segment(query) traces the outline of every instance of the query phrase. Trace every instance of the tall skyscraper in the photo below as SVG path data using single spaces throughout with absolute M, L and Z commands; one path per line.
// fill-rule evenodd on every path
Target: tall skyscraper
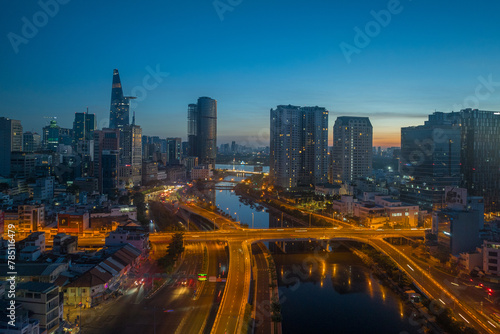
M 130 103 L 130 99 L 134 99 L 131 97 L 126 97 L 124 96 L 119 74 L 118 70 L 114 68 L 113 73 L 113 77 L 111 99 L 110 115 L 109 128 L 121 128 L 126 125 L 130 125 L 129 113 Z
M 424 125 L 412 127 L 405 127 L 401 129 L 401 145 L 400 172 L 402 177 L 400 197 L 402 201 L 418 205 L 422 208 L 428 210 L 441 209 L 443 205 L 443 197 L 446 186 L 456 187 L 460 186 L 460 180 L 461 130 L 457 122 L 444 119 L 443 113 L 437 113 L 428 118 Z
M 197 104 L 190 104 L 188 107 L 188 136 L 190 155 L 198 157 L 200 165 L 210 165 L 215 166 L 217 143 L 217 101 L 208 97 L 200 97 Z
M 429 116 L 429 121 L 446 121 L 457 125 L 460 129 L 460 162 L 461 186 L 467 189 L 469 195 L 474 196 L 480 196 L 484 198 L 485 211 L 500 211 L 500 208 L 500 133 L 500 112 L 493 111 L 475 110 L 468 108 L 459 112 L 443 113 L 438 112 Z
M 23 151 L 26 152 L 34 152 L 40 149 L 41 147 L 41 137 L 38 133 L 34 132 L 25 132 L 23 135 Z
M 303 187 L 308 187 L 327 182 L 328 150 L 328 112 L 325 108 L 315 107 L 304 107 L 279 105 L 275 110 L 271 109 L 270 114 L 270 175 L 275 185 L 283 188 L 292 189 Z
M 87 113 L 75 113 L 75 117 L 73 125 L 73 131 L 74 139 L 75 143 L 85 140 L 93 140 L 93 133 L 96 128 L 96 121 L 95 114 L 91 114 Z
M 167 162 L 171 165 L 180 164 L 182 157 L 182 139 L 180 138 L 167 138 Z
M 140 185 L 142 180 L 142 130 L 140 126 L 133 124 L 124 126 L 120 133 L 124 140 L 120 140 L 123 146 L 122 145 L 120 164 L 120 181 L 124 183 L 128 186 Z
M 23 129 L 20 120 L 14 120 L 4 117 L 0 117 L 0 176 L 9 177 L 11 173 L 11 152 L 18 152 L 22 151 L 23 145 Z
M 119 149 L 120 135 L 119 129 L 112 129 L 107 128 L 94 131 L 94 177 L 97 177 L 99 181 L 99 191 L 103 193 L 110 193 L 110 189 L 118 186 Z M 103 155 L 108 160 L 104 161 Z M 106 179 L 111 177 L 111 180 Z
M 51 120 L 49 125 L 48 125 L 43 128 L 43 137 L 42 146 L 46 149 L 53 150 L 51 151 L 56 151 L 57 147 L 59 144 L 60 127 L 57 125 L 57 121 L 55 120 Z
M 373 153 L 372 148 L 373 132 L 373 128 L 368 117 L 349 117 L 343 116 L 337 118 L 333 128 L 334 139 L 332 153 L 333 177 L 334 181 L 338 183 L 348 183 L 354 181 L 359 178 L 363 178 L 372 174 L 372 159 Z
M 188 156 L 198 156 L 197 137 L 198 133 L 197 129 L 198 119 L 198 104 L 189 104 L 188 107 Z

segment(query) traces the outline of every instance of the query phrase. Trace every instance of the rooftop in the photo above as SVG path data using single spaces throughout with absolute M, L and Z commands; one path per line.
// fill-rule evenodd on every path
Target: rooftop
M 31 281 L 32 282 L 21 283 L 17 285 L 17 290 L 27 290 L 33 292 L 45 293 L 49 293 L 51 291 L 56 288 L 52 283 L 48 283 Z

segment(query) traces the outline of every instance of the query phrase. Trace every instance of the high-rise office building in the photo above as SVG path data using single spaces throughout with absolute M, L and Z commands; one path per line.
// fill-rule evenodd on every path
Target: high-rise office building
M 188 136 L 190 155 L 198 157 L 200 165 L 210 165 L 214 168 L 215 164 L 217 147 L 217 101 L 208 97 L 200 97 L 197 104 L 190 104 L 188 107 Z
M 372 125 L 368 117 L 349 117 L 343 116 L 337 118 L 333 128 L 333 133 L 334 139 L 332 153 L 333 177 L 334 181 L 338 183 L 347 183 L 352 182 L 360 178 L 364 178 L 372 174 L 372 159 L 373 153 L 372 149 L 373 131 Z
M 461 127 L 462 131 L 461 146 L 461 168 L 463 180 L 462 186 L 467 189 L 470 196 L 479 196 L 484 198 L 484 204 L 487 211 L 500 211 L 500 112 L 467 109 L 461 111 Z
M 308 187 L 327 182 L 328 150 L 328 112 L 325 108 L 315 107 L 304 107 L 279 105 L 276 109 L 270 111 L 270 175 L 275 185 L 283 188 L 292 189 L 303 187 Z
M 189 104 L 188 107 L 188 154 L 186 155 L 193 156 L 198 156 L 197 138 L 198 130 L 197 132 L 198 116 L 198 104 Z
M 40 149 L 41 147 L 41 137 L 38 133 L 34 132 L 25 132 L 23 135 L 23 151 L 26 152 L 34 152 Z
M 140 126 L 133 124 L 124 126 L 120 133 L 124 140 L 120 140 L 123 146 L 122 146 L 120 162 L 120 181 L 124 183 L 128 186 L 140 185 L 142 180 L 142 130 Z
M 180 138 L 167 138 L 167 162 L 171 165 L 175 165 L 180 164 L 182 157 L 182 139 Z
M 134 99 L 131 97 L 126 97 L 124 96 L 119 74 L 118 70 L 114 68 L 113 73 L 112 89 L 111 98 L 110 116 L 109 127 L 112 128 L 121 128 L 125 126 L 130 124 L 129 110 L 130 106 L 130 99 Z
M 457 123 L 445 119 L 443 113 L 435 113 L 423 126 L 405 127 L 401 129 L 401 154 L 399 167 L 402 180 L 400 195 L 403 201 L 417 205 L 426 210 L 442 209 L 444 192 L 446 186 L 458 187 L 460 183 L 461 128 Z
M 4 117 L 0 117 L 0 176 L 9 177 L 11 173 L 11 152 L 17 152 L 22 151 L 23 145 L 23 129 L 20 120 L 14 120 Z
M 102 193 L 113 196 L 115 195 L 118 188 L 119 180 L 119 158 L 120 150 L 105 150 L 101 152 L 100 161 L 101 170 L 100 182 L 99 186 L 102 190 L 101 189 Z
M 49 150 L 56 151 L 59 144 L 60 127 L 57 125 L 57 121 L 55 120 L 51 120 L 49 125 L 45 126 L 43 129 L 43 139 L 42 144 L 44 148 Z
M 103 129 L 94 131 L 94 177 L 97 177 L 99 181 L 99 191 L 103 193 L 110 193 L 110 189 L 118 187 L 119 148 L 120 136 L 120 129 L 115 129 L 105 128 Z M 103 160 L 103 155 L 106 155 L 106 161 Z M 106 178 L 112 178 L 109 180 Z
M 429 121 L 434 121 L 441 120 L 456 124 L 460 129 L 461 136 L 460 141 L 460 162 L 461 186 L 467 189 L 469 195 L 484 197 L 485 211 L 500 211 L 500 169 L 497 167 L 500 166 L 500 127 L 500 112 L 493 111 L 475 110 L 468 108 L 459 112 L 443 113 L 438 112 L 429 116 Z
M 93 133 L 96 129 L 96 121 L 95 114 L 91 114 L 87 113 L 75 113 L 75 117 L 73 125 L 73 131 L 74 139 L 75 143 L 85 140 L 93 140 Z

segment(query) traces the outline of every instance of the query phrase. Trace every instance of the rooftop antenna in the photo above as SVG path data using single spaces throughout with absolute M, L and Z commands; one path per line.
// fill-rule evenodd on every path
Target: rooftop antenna
M 132 125 L 135 125 L 135 111 L 133 111 L 133 114 Z

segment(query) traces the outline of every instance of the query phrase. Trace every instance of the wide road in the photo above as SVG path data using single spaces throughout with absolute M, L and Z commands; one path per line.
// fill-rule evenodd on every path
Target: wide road
M 255 305 L 255 318 L 254 334 L 267 334 L 272 332 L 271 312 L 270 314 L 269 309 L 271 300 L 270 285 L 270 276 L 268 264 L 265 255 L 266 254 L 265 250 L 266 246 L 261 242 L 252 244 L 252 252 L 256 269 L 256 277 L 254 277 L 255 283 L 255 294 L 256 298 Z
M 415 230 L 410 229 L 396 230 L 374 230 L 358 228 L 351 229 L 345 228 L 278 228 L 276 229 L 250 229 L 228 230 L 218 230 L 214 232 L 194 232 L 184 233 L 184 240 L 190 241 L 211 240 L 238 241 L 253 240 L 251 241 L 262 240 L 280 240 L 311 239 L 321 239 L 344 238 L 349 239 L 351 236 L 368 239 L 373 238 L 399 237 L 403 236 L 408 237 L 424 237 L 424 229 Z M 171 238 L 172 233 L 155 233 L 150 235 L 150 242 L 160 242 Z
M 371 239 L 370 244 L 392 258 L 405 273 L 412 279 L 415 284 L 419 286 L 428 297 L 436 300 L 435 307 L 448 307 L 452 309 L 456 315 L 458 320 L 465 322 L 469 326 L 473 327 L 481 333 L 498 333 L 498 328 L 495 328 L 494 325 L 489 324 L 487 319 L 475 309 L 465 303 L 460 297 L 460 300 L 448 291 L 457 288 L 455 293 L 460 292 L 458 284 L 454 285 L 450 282 L 447 284 L 441 284 L 435 279 L 424 269 L 419 266 L 403 252 L 381 239 Z
M 210 333 L 212 327 L 218 310 L 219 305 L 223 295 L 225 284 L 224 282 L 215 282 L 205 281 L 201 294 L 195 296 L 196 306 L 196 312 L 191 313 L 186 321 L 182 323 L 182 327 L 176 329 L 182 333 Z M 206 273 L 209 278 L 224 279 L 227 277 L 228 267 L 228 261 L 224 243 L 207 242 L 208 256 L 208 272 Z
M 173 280 L 150 299 L 144 299 L 144 287 L 142 286 L 130 289 L 127 293 L 116 301 L 107 304 L 97 309 L 97 313 L 90 323 L 84 320 L 83 333 L 118 333 L 129 334 L 142 333 L 166 333 L 183 333 L 176 330 L 183 327 L 193 313 L 197 309 L 198 303 L 193 299 L 198 282 L 196 277 L 202 266 L 205 246 L 202 242 L 186 246 L 186 252 L 185 257 L 177 272 L 179 276 Z
M 229 271 L 226 286 L 220 308 L 214 323 L 211 333 L 216 334 L 221 334 L 240 333 L 242 328 L 248 324 L 243 324 L 243 317 L 248 298 L 250 277 L 250 256 L 247 242 L 237 242 L 229 242 Z
M 500 308 L 498 302 L 498 297 L 494 298 L 488 296 L 485 286 L 478 286 L 479 282 L 474 280 L 470 281 L 469 279 L 461 279 L 442 271 L 426 262 L 416 258 L 411 255 L 413 251 L 412 246 L 395 246 L 398 250 L 404 253 L 422 268 L 425 270 L 436 280 L 442 285 L 446 287 L 457 299 L 471 306 L 486 317 L 489 324 L 494 328 L 493 326 L 500 330 L 500 326 L 495 322 L 499 321 L 493 318 L 493 314 L 496 313 L 500 314 Z

